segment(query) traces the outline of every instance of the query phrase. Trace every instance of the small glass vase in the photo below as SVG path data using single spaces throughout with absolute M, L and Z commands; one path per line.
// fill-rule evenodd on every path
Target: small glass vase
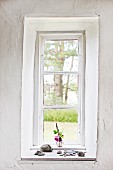
M 58 147 L 62 147 L 63 145 L 63 141 L 57 141 L 56 144 Z

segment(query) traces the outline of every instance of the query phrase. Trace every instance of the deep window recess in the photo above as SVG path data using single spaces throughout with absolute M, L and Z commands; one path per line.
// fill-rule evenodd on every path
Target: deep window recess
M 73 145 L 77 144 L 82 145 L 84 144 L 84 129 L 82 129 L 84 126 L 84 119 L 80 119 L 84 117 L 84 88 L 85 82 L 84 84 L 85 76 L 85 57 L 83 49 L 83 33 L 76 33 L 72 34 L 68 33 L 64 33 L 40 34 L 38 36 L 39 39 L 38 44 L 39 50 L 36 56 L 38 58 L 35 70 L 35 76 L 38 84 L 35 83 L 35 94 L 39 94 L 35 98 L 37 102 L 35 102 L 38 111 L 37 115 L 38 117 L 38 121 L 36 125 L 35 129 L 34 138 L 35 145 L 41 145 L 45 143 L 49 143 L 55 146 L 55 142 L 53 133 L 53 129 L 55 129 L 56 122 L 57 122 L 64 135 L 63 141 L 64 145 Z M 41 105 L 37 105 L 38 102 Z M 40 70 L 38 73 L 38 69 Z
M 98 98 L 98 67 L 99 35 L 99 28 L 98 17 L 25 17 L 24 26 L 23 55 L 22 82 L 22 92 L 21 96 L 22 100 L 21 113 L 21 158 L 24 160 L 75 160 L 95 160 L 97 151 L 97 128 Z M 55 129 L 56 121 L 61 132 L 63 130 L 64 139 L 63 140 L 64 144 L 62 150 L 65 148 L 69 149 L 71 148 L 83 150 L 85 147 L 86 151 L 85 157 L 81 158 L 76 155 L 75 157 L 61 157 L 56 154 L 56 143 L 54 139 L 53 129 Z M 45 143 L 50 143 L 54 149 L 51 154 L 45 154 L 44 159 L 35 156 L 34 154 L 39 147 Z

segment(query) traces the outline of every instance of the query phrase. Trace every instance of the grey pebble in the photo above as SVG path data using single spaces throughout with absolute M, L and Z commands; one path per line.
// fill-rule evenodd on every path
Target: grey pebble
M 85 153 L 83 152 L 78 152 L 78 156 L 80 157 L 84 157 L 85 155 Z
M 33 155 L 37 155 L 42 152 L 40 151 L 35 151 L 37 152 Z
M 48 144 L 45 144 L 41 146 L 40 149 L 42 152 L 52 152 L 53 148 Z
M 44 156 L 45 155 L 42 151 L 38 151 L 33 155 Z
M 42 156 L 46 155 L 42 152 L 37 154 L 39 155 L 37 156 Z
M 58 153 L 56 154 L 62 154 L 62 151 L 60 150 L 56 152 Z
M 59 156 L 64 156 L 64 154 L 59 154 Z

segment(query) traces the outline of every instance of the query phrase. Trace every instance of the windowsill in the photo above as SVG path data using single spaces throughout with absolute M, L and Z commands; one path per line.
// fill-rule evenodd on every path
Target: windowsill
M 96 158 L 87 154 L 86 152 L 84 157 L 79 157 L 77 153 L 76 154 L 75 156 L 66 156 L 66 157 L 58 155 L 57 152 L 57 150 L 53 150 L 53 152 L 45 153 L 45 155 L 43 156 L 34 155 L 36 151 L 32 151 L 31 155 L 21 158 L 22 159 L 18 162 L 21 163 L 27 163 L 28 160 L 28 163 L 31 163 L 36 162 L 34 163 L 38 162 L 37 163 L 41 161 L 96 161 Z
M 51 152 L 43 152 L 46 154 L 43 156 L 33 155 L 35 154 L 38 149 L 39 151 L 39 147 L 34 146 L 33 148 L 32 146 L 29 152 L 27 152 L 27 155 L 21 158 L 22 159 L 18 162 L 20 163 L 39 163 L 41 160 L 41 162 L 44 161 L 96 161 L 96 157 L 92 156 L 91 154 L 87 153 L 85 147 L 76 146 L 76 148 L 74 147 L 71 146 L 73 145 L 68 145 L 68 148 L 65 144 L 63 147 L 56 147 L 55 146 L 55 145 L 51 147 L 53 147 L 53 151 Z M 78 155 L 77 152 L 75 156 L 61 156 L 58 154 L 57 153 L 58 150 L 61 150 L 63 154 L 64 149 L 69 150 L 75 149 L 73 150 L 77 151 L 81 151 L 85 153 L 85 156 L 83 157 L 78 156 Z

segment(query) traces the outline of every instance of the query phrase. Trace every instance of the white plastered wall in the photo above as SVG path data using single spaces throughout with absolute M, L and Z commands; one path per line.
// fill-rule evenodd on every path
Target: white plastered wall
M 113 1 L 111 0 L 71 0 L 32 0 L 34 1 L 28 0 L 24 1 L 20 0 L 16 1 L 10 0 L 6 1 L 2 0 L 0 2 L 0 170 L 5 170 L 9 169 L 14 170 L 20 169 L 31 170 L 36 170 L 34 169 L 43 170 L 49 169 L 60 170 L 64 169 L 66 170 L 70 169 L 71 170 L 113 170 L 113 154 L 112 150 L 113 146 L 113 75 L 113 9 Z M 21 126 L 21 101 L 22 65 L 23 61 L 22 54 L 23 49 L 22 47 L 24 27 L 23 22 L 25 15 L 34 16 L 90 16 L 100 16 L 100 40 L 99 63 L 99 106 L 98 123 L 97 162 L 43 162 L 39 164 L 33 164 L 29 163 L 25 164 L 20 164 L 18 160 L 20 159 L 20 144 L 21 138 L 20 134 L 21 130 L 20 124 Z

